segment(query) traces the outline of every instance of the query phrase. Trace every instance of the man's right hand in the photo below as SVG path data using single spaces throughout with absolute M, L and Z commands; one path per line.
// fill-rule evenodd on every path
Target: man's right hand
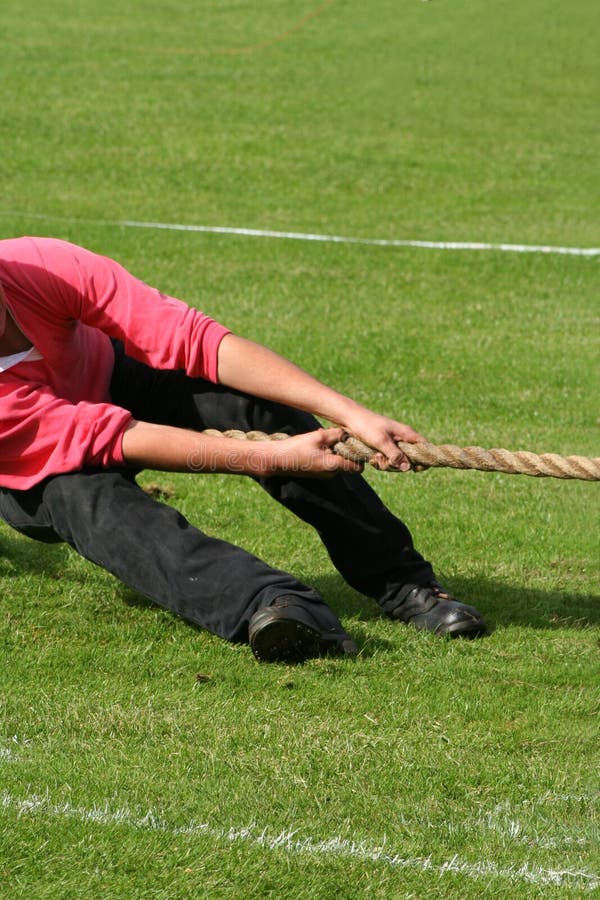
M 124 432 L 122 440 L 122 450 L 125 462 L 134 466 L 166 471 L 195 472 L 213 472 L 249 475 L 255 477 L 271 476 L 308 477 L 330 477 L 339 472 L 359 473 L 363 466 L 335 454 L 332 447 L 344 437 L 344 429 L 337 427 L 317 430 L 278 441 L 247 441 L 204 434 L 196 431 L 133 420 Z

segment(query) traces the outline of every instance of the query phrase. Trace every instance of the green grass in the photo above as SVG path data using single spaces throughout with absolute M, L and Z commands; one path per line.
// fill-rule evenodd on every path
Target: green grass
M 388 249 L 134 229 L 98 224 L 126 219 L 298 230 L 383 238 L 499 241 L 598 247 L 597 6 L 592 0 L 440 3 L 338 0 L 285 36 L 317 2 L 135 3 L 4 0 L 0 236 L 51 233 L 116 257 L 139 276 L 211 313 L 241 333 L 269 344 L 357 399 L 414 425 L 434 441 L 598 456 L 597 258 Z M 406 476 L 367 474 L 388 505 L 410 525 L 419 547 L 460 597 L 479 606 L 493 629 L 488 639 L 471 643 L 438 641 L 387 622 L 336 575 L 315 535 L 239 477 L 143 474 L 143 484 L 159 484 L 192 521 L 314 584 L 335 606 L 361 649 L 357 661 L 317 660 L 295 667 L 257 665 L 247 647 L 229 645 L 170 616 L 64 548 L 34 544 L 0 525 L 0 895 L 10 898 L 149 897 L 585 897 L 600 886 L 598 491 L 595 484 L 441 470 Z

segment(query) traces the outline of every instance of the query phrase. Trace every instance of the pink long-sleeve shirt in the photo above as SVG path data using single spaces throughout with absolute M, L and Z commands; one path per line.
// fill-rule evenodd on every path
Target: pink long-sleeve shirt
M 157 369 L 183 369 L 191 376 L 217 382 L 217 352 L 220 341 L 229 330 L 211 318 L 139 281 L 113 260 L 57 239 L 25 237 L 0 241 L 0 280 L 11 317 L 43 358 L 23 361 L 0 373 L 0 486 L 25 490 L 50 475 L 79 470 L 87 466 L 104 467 L 123 464 L 122 437 L 133 416 L 128 411 L 111 403 L 109 387 L 114 361 L 111 337 L 123 341 L 126 354 Z

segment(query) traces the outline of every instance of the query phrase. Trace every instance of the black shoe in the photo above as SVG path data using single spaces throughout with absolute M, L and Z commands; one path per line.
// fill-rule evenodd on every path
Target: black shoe
M 356 646 L 350 637 L 344 632 L 343 627 L 333 612 L 325 604 L 301 601 L 296 595 L 278 597 L 272 606 L 259 609 L 252 617 L 249 624 L 249 644 L 256 658 L 260 661 L 269 661 L 300 662 L 307 659 L 325 655 L 352 656 L 358 652 Z
M 484 620 L 475 608 L 457 601 L 435 580 L 426 585 L 407 584 L 400 588 L 396 595 L 385 602 L 384 608 L 388 616 L 422 630 L 426 630 L 442 636 L 473 638 L 485 634 L 487 630 Z

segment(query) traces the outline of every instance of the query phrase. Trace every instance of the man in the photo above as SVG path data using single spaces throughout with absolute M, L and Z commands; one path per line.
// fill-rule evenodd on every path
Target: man
M 237 547 L 202 533 L 171 507 L 154 501 L 134 481 L 140 469 L 241 473 L 253 477 L 277 500 L 316 528 L 335 566 L 350 585 L 376 600 L 390 618 L 444 635 L 474 637 L 486 631 L 478 611 L 449 597 L 436 580 L 430 564 L 415 550 L 408 528 L 390 513 L 360 475 L 360 466 L 334 454 L 332 448 L 347 430 L 378 450 L 374 463 L 382 469 L 408 469 L 409 464 L 395 442 L 424 440 L 414 429 L 375 413 L 330 388 L 270 350 L 238 336 L 205 315 L 137 280 L 116 262 L 66 242 L 47 238 L 20 238 L 0 242 L 0 518 L 21 533 L 46 542 L 66 541 L 83 555 L 161 605 L 231 641 L 248 641 L 258 660 L 303 660 L 323 653 L 352 654 L 357 649 L 332 610 L 314 590 Z M 286 440 L 251 442 L 202 434 L 206 428 L 278 431 L 291 435 Z M 340 426 L 322 429 L 314 414 Z

